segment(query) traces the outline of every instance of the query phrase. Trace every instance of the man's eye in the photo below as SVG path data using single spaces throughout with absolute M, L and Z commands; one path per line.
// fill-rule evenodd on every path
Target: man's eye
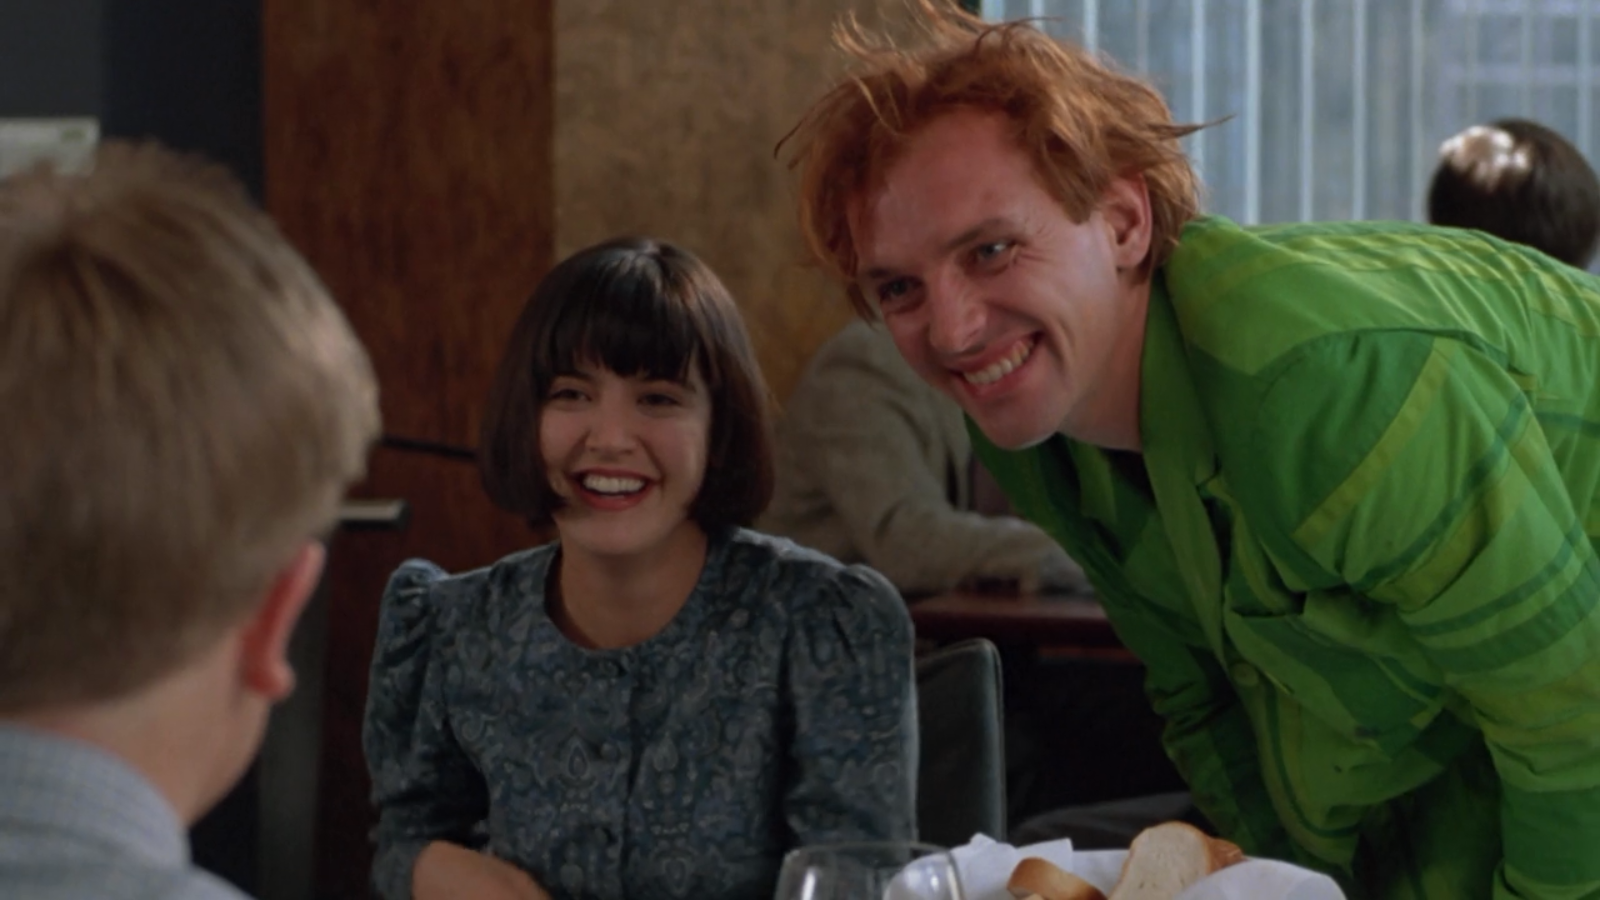
M 909 296 L 913 288 L 911 279 L 900 278 L 881 283 L 877 289 L 877 296 L 881 304 L 896 304 Z
M 997 261 L 1003 258 L 1016 246 L 1012 241 L 994 241 L 979 245 L 973 251 L 974 259 L 980 263 L 988 263 Z

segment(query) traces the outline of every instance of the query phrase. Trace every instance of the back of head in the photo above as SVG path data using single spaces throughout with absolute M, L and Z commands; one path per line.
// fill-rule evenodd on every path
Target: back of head
M 247 614 L 276 573 L 306 541 L 332 527 L 344 489 L 360 475 L 377 426 L 376 386 L 367 356 L 320 281 L 237 184 L 215 167 L 150 146 L 108 145 L 83 175 L 37 169 L 0 183 L 0 417 L 8 430 L 0 454 L 0 714 L 108 700 L 135 691 L 183 664 Z
M 1428 218 L 1432 224 L 1481 230 L 1509 241 L 1530 246 L 1571 265 L 1586 268 L 1600 245 L 1600 180 L 1578 149 L 1551 129 L 1524 119 L 1502 119 L 1487 125 L 1474 125 L 1444 142 L 1428 194 Z
M 800 170 L 800 226 L 812 254 L 833 277 L 849 285 L 854 279 L 856 262 L 848 220 L 850 204 L 876 187 L 910 135 L 942 114 L 964 108 L 1001 112 L 1010 120 L 1018 146 L 1031 157 L 1039 178 L 1075 222 L 1087 219 L 1114 178 L 1142 175 L 1150 194 L 1153 232 L 1146 270 L 1161 264 L 1171 252 L 1185 223 L 1198 214 L 1198 181 L 1178 141 L 1201 126 L 1175 124 L 1164 101 L 1153 87 L 1075 45 L 1049 36 L 1025 22 L 990 24 L 942 0 L 911 0 L 924 25 L 914 46 L 901 46 L 891 37 L 869 35 L 851 18 L 836 31 L 836 42 L 859 63 L 856 70 L 817 102 L 780 146 L 790 146 L 789 166 Z M 852 285 L 850 295 L 859 312 L 869 314 L 867 302 Z

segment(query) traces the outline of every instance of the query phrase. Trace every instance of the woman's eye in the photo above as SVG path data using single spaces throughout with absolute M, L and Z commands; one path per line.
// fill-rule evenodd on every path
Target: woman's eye
M 582 394 L 579 390 L 569 387 L 559 387 L 551 390 L 549 394 L 549 399 L 553 401 L 570 401 L 577 400 L 582 398 Z
M 671 395 L 663 393 L 650 393 L 643 396 L 640 400 L 644 405 L 660 407 L 680 405 L 678 399 Z

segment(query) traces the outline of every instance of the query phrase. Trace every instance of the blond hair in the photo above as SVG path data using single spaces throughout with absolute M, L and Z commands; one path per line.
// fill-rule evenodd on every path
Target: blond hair
M 366 353 L 317 277 L 239 186 L 221 169 L 148 145 L 107 145 L 83 175 L 39 168 L 0 183 L 0 418 L 6 430 L 0 455 L 0 712 L 115 698 L 181 665 L 243 617 L 300 545 L 332 527 L 343 492 L 361 473 L 378 424 L 376 383 Z
M 850 204 L 877 186 L 907 139 L 926 123 L 958 108 L 998 111 L 1009 119 L 1016 144 L 1031 157 L 1038 176 L 1074 222 L 1090 216 L 1114 178 L 1142 175 L 1150 193 L 1153 233 L 1144 271 L 1162 264 L 1176 245 L 1183 225 L 1198 214 L 1198 180 L 1178 140 L 1204 126 L 1175 124 L 1162 97 L 1150 84 L 1121 72 L 1081 48 L 1048 36 L 1026 22 L 991 24 L 947 4 L 918 0 L 911 5 L 922 14 L 921 47 L 904 48 L 885 35 L 871 35 L 851 16 L 835 32 L 835 42 L 857 62 L 857 69 L 816 102 L 778 147 L 790 146 L 789 167 L 799 170 L 799 220 L 811 256 L 829 274 L 846 285 L 857 311 L 868 316 L 871 308 L 854 283 L 857 263 L 848 219 Z

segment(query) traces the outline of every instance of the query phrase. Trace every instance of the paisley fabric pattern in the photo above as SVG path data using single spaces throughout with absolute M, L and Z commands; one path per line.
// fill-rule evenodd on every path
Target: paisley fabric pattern
M 545 584 L 559 546 L 551 544 L 508 557 L 488 568 L 453 577 L 427 561 L 410 560 L 396 571 L 384 596 L 364 729 L 364 744 L 380 818 L 373 880 L 382 897 L 407 898 L 415 856 L 433 839 L 482 848 L 525 869 L 556 898 L 770 898 L 783 853 L 798 845 L 833 841 L 913 837 L 916 734 L 911 626 L 899 595 L 880 574 L 742 528 L 713 536 L 699 583 L 678 615 L 649 642 L 617 650 L 588 650 L 569 642 L 545 613 Z

